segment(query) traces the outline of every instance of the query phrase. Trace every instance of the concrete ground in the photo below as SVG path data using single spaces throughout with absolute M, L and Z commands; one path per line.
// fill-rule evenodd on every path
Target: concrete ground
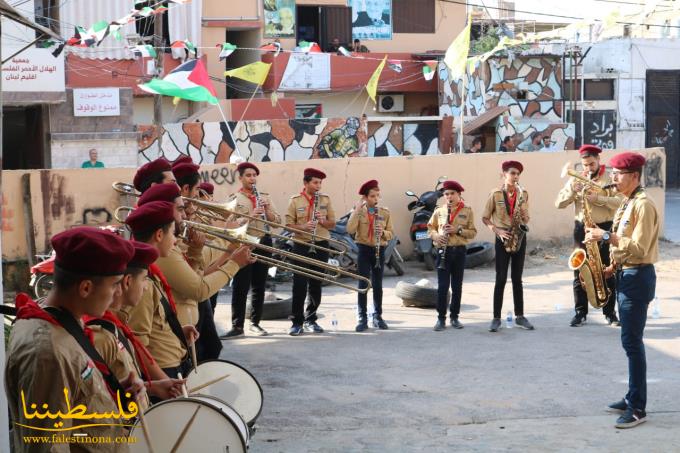
M 665 206 L 664 237 L 669 240 L 676 242 L 680 242 L 680 190 L 676 189 L 668 189 L 665 194 Z
M 223 358 L 238 362 L 253 372 L 264 389 L 265 405 L 250 447 L 252 452 L 479 451 L 622 451 L 659 452 L 680 451 L 680 308 L 677 279 L 680 268 L 680 245 L 667 242 L 663 244 L 664 260 L 657 266 L 660 318 L 649 319 L 645 334 L 648 364 L 648 422 L 632 430 L 616 430 L 613 425 L 617 415 L 606 413 L 606 405 L 623 397 L 627 387 L 627 360 L 620 344 L 619 329 L 605 325 L 603 315 L 592 310 L 585 327 L 569 328 L 572 311 L 571 275 L 566 266 L 568 248 L 540 250 L 528 259 L 524 280 L 526 314 L 537 330 L 505 329 L 493 334 L 487 331 L 491 316 L 494 270 L 489 266 L 466 271 L 461 319 L 466 327 L 462 330 L 431 331 L 437 316 L 434 310 L 402 307 L 393 290 L 400 279 L 389 271 L 385 279 L 384 316 L 391 330 L 354 333 L 356 295 L 329 287 L 324 289 L 320 324 L 329 329 L 332 312 L 339 319 L 339 332 L 293 337 L 286 335 L 288 320 L 261 322 L 274 335 L 267 337 L 248 337 L 224 342 Z M 216 316 L 222 330 L 230 324 L 229 294 L 223 292 Z M 435 279 L 420 263 L 409 262 L 404 280 Z M 511 285 L 507 283 L 504 313 L 511 309 Z M 279 286 L 276 292 L 287 297 L 287 289 Z

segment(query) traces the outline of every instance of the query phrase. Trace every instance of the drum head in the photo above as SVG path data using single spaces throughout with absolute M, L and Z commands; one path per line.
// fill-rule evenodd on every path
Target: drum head
M 190 397 L 194 399 L 207 402 L 217 407 L 231 419 L 237 426 L 243 437 L 246 441 L 246 446 L 248 446 L 250 441 L 250 431 L 247 424 L 237 411 L 225 402 L 218 398 L 213 396 L 196 394 Z
M 263 404 L 263 392 L 257 380 L 244 368 L 234 363 L 222 360 L 202 362 L 197 368 L 197 373 L 193 371 L 186 376 L 189 391 L 211 381 L 228 374 L 230 376 L 195 392 L 204 395 L 214 396 L 224 401 L 237 411 L 249 426 L 253 426 L 261 412 Z
M 222 405 L 208 398 L 180 398 L 161 402 L 149 408 L 144 414 L 146 426 L 151 437 L 152 448 L 156 452 L 170 452 L 195 412 L 195 417 L 179 446 L 178 452 L 192 453 L 203 452 L 216 452 L 243 453 L 247 452 L 246 441 L 237 425 L 227 413 L 222 410 Z M 139 419 L 130 432 L 130 437 L 136 440 L 129 444 L 130 451 L 136 453 L 145 453 L 149 451 Z

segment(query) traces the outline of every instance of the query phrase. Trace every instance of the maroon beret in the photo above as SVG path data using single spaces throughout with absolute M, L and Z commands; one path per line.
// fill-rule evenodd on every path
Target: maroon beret
M 523 171 L 523 166 L 520 162 L 512 160 L 507 160 L 509 161 L 504 161 L 502 164 L 502 169 L 504 172 L 509 170 L 510 168 L 514 168 L 518 170 L 521 174 Z
M 623 152 L 625 153 L 618 154 L 612 157 L 608 165 L 613 168 L 625 170 L 638 170 L 642 168 L 645 164 L 646 160 L 644 156 L 638 153 L 632 152 Z
M 599 147 L 594 145 L 586 144 L 587 145 L 582 145 L 579 149 L 579 153 L 581 157 L 595 156 L 599 155 L 602 151 L 603 150 Z
M 190 175 L 196 173 L 197 175 L 200 166 L 196 165 L 192 163 L 181 163 L 172 167 L 172 171 L 176 179 L 179 180 L 184 178 Z
M 326 178 L 326 174 L 319 170 L 312 168 L 306 168 L 304 171 L 304 176 L 307 177 L 312 177 L 322 179 L 322 180 Z
M 236 168 L 236 170 L 240 173 L 238 174 L 243 174 L 244 171 L 249 168 L 254 169 L 256 173 L 259 177 L 260 172 L 257 166 L 252 163 L 248 162 L 241 162 Z
M 163 158 L 160 158 L 145 164 L 137 170 L 133 180 L 133 184 L 136 189 L 141 192 L 142 183 L 146 180 L 150 179 L 159 174 L 166 171 L 171 171 L 172 168 L 170 162 Z
M 127 266 L 129 268 L 135 268 L 146 269 L 158 259 L 159 253 L 156 248 L 146 243 L 133 240 L 131 242 L 134 248 L 134 254 Z
M 103 276 L 109 276 L 123 274 L 134 253 L 134 247 L 130 242 L 111 232 L 91 227 L 76 227 L 57 234 L 51 238 L 51 243 L 56 255 L 55 265 L 61 269 L 82 275 Z
M 179 165 L 187 163 L 189 164 L 193 164 L 194 163 L 191 157 L 187 155 L 183 155 L 180 157 L 171 164 L 173 168 Z
M 141 206 L 147 203 L 155 201 L 164 201 L 174 203 L 176 198 L 180 197 L 180 189 L 176 183 L 165 183 L 161 184 L 155 184 L 144 192 L 138 201 L 137 206 Z
M 199 184 L 199 190 L 200 190 L 209 194 L 212 195 L 214 194 L 214 185 L 211 183 L 207 182 L 203 182 Z
M 165 201 L 151 201 L 137 208 L 127 216 L 125 222 L 133 233 L 138 232 L 146 232 L 166 225 L 175 220 L 175 204 Z
M 376 180 L 370 180 L 366 182 L 365 182 L 360 188 L 358 192 L 359 195 L 363 195 L 367 196 L 369 193 L 371 189 L 379 188 L 378 187 L 378 181 Z
M 457 182 L 452 180 L 448 180 L 443 182 L 443 186 L 442 191 L 450 190 L 456 191 L 461 194 L 464 190 L 463 186 Z

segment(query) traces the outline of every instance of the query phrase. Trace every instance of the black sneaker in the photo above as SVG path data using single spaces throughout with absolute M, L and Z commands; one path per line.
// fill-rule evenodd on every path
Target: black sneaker
M 356 332 L 363 332 L 367 330 L 368 328 L 368 324 L 366 319 L 360 319 L 355 329 Z
M 244 335 L 244 331 L 243 328 L 237 327 L 232 327 L 232 329 L 225 334 L 219 337 L 222 339 L 231 339 L 239 337 Z
M 445 330 L 446 326 L 445 321 L 446 320 L 438 319 L 433 329 L 435 331 L 441 331 Z
M 372 326 L 381 330 L 388 330 L 388 326 L 386 322 L 379 316 L 374 316 L 372 320 Z
M 578 327 L 583 326 L 586 322 L 586 315 L 576 314 L 572 319 L 570 323 L 571 328 L 572 327 Z
M 616 428 L 625 429 L 634 427 L 646 421 L 646 415 L 645 411 L 628 408 L 623 415 L 618 418 L 615 424 Z
M 463 324 L 457 319 L 459 318 L 452 318 L 450 322 L 451 327 L 452 327 L 456 329 L 460 329 L 464 328 Z
M 501 326 L 501 322 L 500 318 L 493 318 L 493 319 L 489 328 L 489 332 L 498 332 Z
M 318 333 L 323 333 L 324 329 L 315 322 L 305 322 L 304 325 L 304 330 L 305 332 Z
M 288 332 L 290 336 L 299 336 L 303 334 L 303 327 L 300 325 L 296 325 L 294 324 L 289 330 L 289 332 Z
M 533 330 L 535 329 L 533 325 L 523 316 L 517 316 L 515 319 L 515 323 L 517 326 L 526 330 Z
M 625 399 L 616 402 L 608 405 L 608 411 L 613 412 L 623 413 L 628 409 L 628 405 Z
M 607 323 L 611 326 L 618 327 L 621 325 L 619 320 L 616 315 L 617 314 L 613 314 L 609 316 L 606 316 Z
M 251 324 L 249 328 L 249 331 L 257 335 L 258 336 L 269 336 L 268 332 L 257 324 Z

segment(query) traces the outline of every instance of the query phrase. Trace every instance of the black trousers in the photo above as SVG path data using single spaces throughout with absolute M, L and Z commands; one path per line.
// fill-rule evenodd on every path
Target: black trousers
M 573 289 L 576 314 L 587 315 L 589 306 L 587 295 L 580 282 L 579 277 L 579 271 L 574 271 Z M 616 277 L 613 276 L 605 281 L 611 292 L 606 304 L 602 308 L 604 316 L 611 316 L 615 314 L 616 308 Z M 573 234 L 575 247 L 584 248 L 583 241 L 585 238 L 585 228 L 583 222 L 575 221 Z M 600 256 L 604 266 L 610 265 L 610 245 L 602 240 L 599 244 Z M 612 222 L 604 222 L 596 225 L 602 229 L 608 231 L 612 228 Z
M 496 237 L 495 248 L 495 255 L 496 277 L 494 291 L 494 305 L 493 309 L 494 313 L 494 318 L 500 318 L 502 310 L 505 285 L 507 280 L 508 268 L 510 265 L 515 316 L 524 316 L 524 310 L 523 290 L 522 277 L 526 251 L 526 235 L 525 235 L 519 248 L 515 253 L 511 254 L 506 251 L 501 240 Z
M 216 308 L 219 292 L 210 297 L 210 302 L 213 314 L 214 314 Z
M 198 323 L 195 327 L 199 332 L 199 337 L 196 343 L 196 349 L 197 359 L 199 363 L 208 360 L 213 360 L 218 358 L 222 349 L 222 343 L 219 337 L 214 320 L 214 315 L 210 301 L 209 299 L 198 303 L 199 319 Z
M 359 249 L 358 258 L 358 274 L 371 280 L 374 309 L 375 316 L 382 317 L 382 305 L 383 293 L 382 284 L 384 269 L 384 262 L 385 258 L 384 253 L 385 249 L 381 246 L 378 260 L 379 266 L 376 268 L 376 258 L 375 247 L 362 244 L 357 244 Z M 367 318 L 367 293 L 358 293 L 358 310 L 359 318 L 363 320 Z M 368 287 L 367 283 L 363 281 L 359 281 L 358 288 L 361 289 Z
M 321 282 L 316 279 L 311 279 L 294 273 L 292 293 L 292 315 L 289 317 L 294 325 L 301 325 L 305 322 L 316 322 L 317 318 L 317 311 L 321 302 L 322 289 Z M 328 252 L 317 249 L 314 254 L 311 254 L 309 245 L 299 244 L 295 243 L 293 250 L 296 254 L 315 259 L 327 263 L 329 255 Z M 309 266 L 293 259 L 292 263 L 303 266 L 310 269 L 319 271 L 323 270 L 313 266 Z M 323 247 L 328 247 L 328 241 L 318 241 L 316 244 Z M 305 311 L 305 300 L 308 294 L 309 298 Z
M 190 371 L 192 370 L 193 366 L 189 357 L 188 357 L 183 360 L 179 366 L 175 367 L 165 368 L 161 368 L 169 377 L 174 379 L 178 378 L 178 374 L 181 373 L 183 377 L 187 377 Z
M 466 247 L 462 245 L 460 246 L 447 246 L 445 254 L 445 269 L 439 269 L 441 256 L 437 253 L 437 262 L 438 290 L 437 303 L 438 319 L 445 320 L 448 308 L 447 303 L 449 287 L 452 292 L 450 315 L 452 319 L 457 319 L 459 315 L 462 295 L 462 286 L 464 273 L 466 254 Z
M 251 299 L 252 310 L 251 313 L 251 323 L 256 325 L 260 322 L 262 315 L 269 265 L 259 262 L 255 263 L 244 267 L 234 276 L 232 287 L 232 326 L 235 327 L 243 328 L 245 319 L 247 298 L 248 293 L 252 288 Z M 271 236 L 267 235 L 261 239 L 260 243 L 268 246 L 272 246 Z M 257 249 L 255 255 L 270 257 L 272 255 Z

